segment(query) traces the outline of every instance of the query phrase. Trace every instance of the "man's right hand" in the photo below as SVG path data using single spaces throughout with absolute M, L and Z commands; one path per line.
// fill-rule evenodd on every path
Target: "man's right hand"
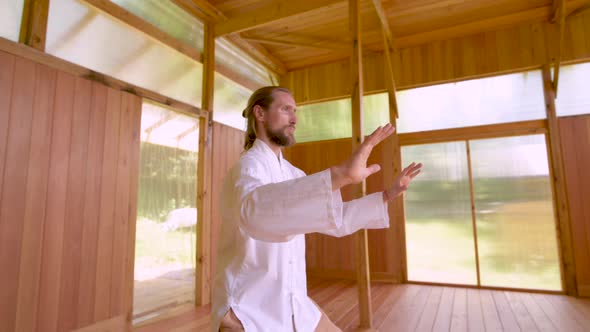
M 352 184 L 360 183 L 369 176 L 379 171 L 381 167 L 377 164 L 373 164 L 368 167 L 366 166 L 368 158 L 374 146 L 378 144 L 395 132 L 395 128 L 390 123 L 382 127 L 379 127 L 369 136 L 362 143 L 353 153 L 348 159 L 339 165 L 334 166 L 330 168 L 332 181 L 332 189 L 335 191 L 347 185 Z

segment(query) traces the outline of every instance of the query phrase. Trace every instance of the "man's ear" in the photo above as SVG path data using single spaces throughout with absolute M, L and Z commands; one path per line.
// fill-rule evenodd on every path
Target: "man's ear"
M 255 118 L 259 121 L 264 121 L 264 112 L 263 108 L 259 105 L 255 105 L 253 109 L 254 114 Z

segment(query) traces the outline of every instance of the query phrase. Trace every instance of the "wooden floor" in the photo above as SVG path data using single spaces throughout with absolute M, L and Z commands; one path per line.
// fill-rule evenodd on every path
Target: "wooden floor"
M 379 283 L 372 286 L 373 323 L 375 328 L 380 331 L 554 331 L 590 331 L 590 299 L 580 299 L 558 295 L 536 294 L 518 292 L 482 290 L 453 287 L 430 286 L 409 284 L 396 285 Z M 354 331 L 358 325 L 357 289 L 352 281 L 325 280 L 315 279 L 309 281 L 309 294 L 335 323 L 345 331 Z M 197 309 L 187 306 L 176 310 L 157 322 L 136 328 L 140 332 L 167 331 L 207 331 L 209 327 L 209 307 L 202 307 Z

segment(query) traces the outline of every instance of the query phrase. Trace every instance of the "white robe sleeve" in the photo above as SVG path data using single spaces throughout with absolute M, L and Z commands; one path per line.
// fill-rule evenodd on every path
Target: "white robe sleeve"
M 389 218 L 387 204 L 383 200 L 383 196 L 382 192 L 378 192 L 347 202 L 343 202 L 343 209 L 342 222 L 341 226 L 335 229 L 320 231 L 323 234 L 339 237 L 349 235 L 361 229 L 380 229 L 389 227 Z M 333 193 L 334 196 L 339 196 L 341 202 L 341 195 L 339 190 Z
M 343 204 L 340 195 L 333 195 L 330 171 L 326 170 L 315 174 L 277 183 L 266 184 L 264 180 L 267 176 L 263 166 L 257 163 L 249 163 L 249 165 L 240 168 L 238 178 L 235 183 L 240 205 L 240 225 L 243 230 L 254 238 L 265 241 L 276 242 L 282 242 L 290 240 L 294 235 L 309 233 L 335 230 L 341 227 Z

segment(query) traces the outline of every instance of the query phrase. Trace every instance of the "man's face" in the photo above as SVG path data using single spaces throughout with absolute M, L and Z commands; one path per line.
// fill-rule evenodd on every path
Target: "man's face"
M 296 114 L 296 105 L 292 96 L 288 93 L 277 91 L 274 94 L 274 100 L 265 114 L 264 128 L 267 136 L 271 141 L 279 146 L 286 147 L 293 145 L 295 142 L 294 134 L 297 121 Z

